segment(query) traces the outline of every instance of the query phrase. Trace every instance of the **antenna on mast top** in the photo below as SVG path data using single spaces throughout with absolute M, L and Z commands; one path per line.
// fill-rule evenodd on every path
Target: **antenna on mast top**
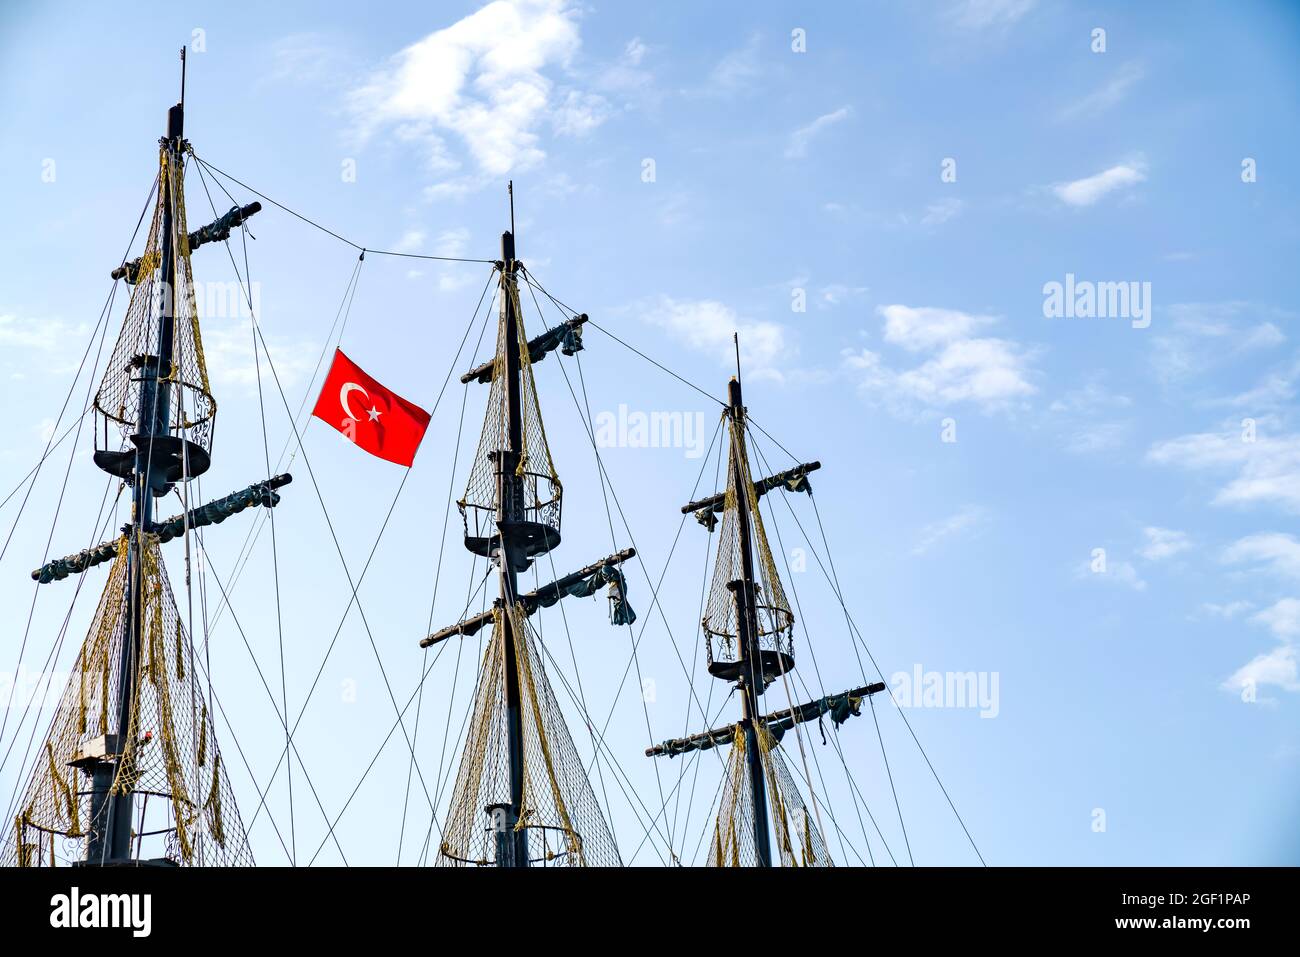
M 186 61 L 186 47 L 182 46 L 180 50 L 181 72 L 181 88 L 180 103 L 183 109 L 185 97 Z
M 740 356 L 738 342 L 738 332 L 733 332 L 733 342 L 735 347 L 736 363 L 736 380 L 740 382 Z
M 508 181 L 508 190 L 510 210 L 511 230 L 512 236 L 515 232 L 515 220 L 513 194 L 513 180 Z

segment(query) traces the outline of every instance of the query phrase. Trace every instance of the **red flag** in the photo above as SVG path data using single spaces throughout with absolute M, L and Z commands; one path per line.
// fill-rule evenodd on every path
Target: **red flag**
M 336 351 L 330 370 L 312 414 L 336 429 L 367 452 L 400 465 L 410 467 L 430 420 L 429 413 L 383 386 L 353 363 L 340 349 Z

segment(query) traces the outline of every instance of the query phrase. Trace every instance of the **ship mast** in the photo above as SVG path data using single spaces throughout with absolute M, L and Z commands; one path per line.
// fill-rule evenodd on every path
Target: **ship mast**
M 461 375 L 461 382 L 491 384 L 487 412 L 465 495 L 458 503 L 465 526 L 465 548 L 495 563 L 500 591 L 491 609 L 428 635 L 419 643 L 425 648 L 450 638 L 472 636 L 491 622 L 494 634 L 486 647 L 454 793 L 438 856 L 439 865 L 509 867 L 610 865 L 619 863 L 618 851 L 568 731 L 546 674 L 545 650 L 528 619 L 541 609 L 569 596 L 588 596 L 608 585 L 612 624 L 629 625 L 636 619 L 625 599 L 626 584 L 619 566 L 636 553 L 627 548 L 521 595 L 518 575 L 559 545 L 562 489 L 545 436 L 533 367 L 554 350 L 570 357 L 582 349 L 581 330 L 589 317 L 579 314 L 527 340 L 520 305 L 520 284 L 536 285 L 516 256 L 511 186 L 511 229 L 502 234 L 497 342 L 494 359 Z
M 672 756 L 732 744 L 708 863 L 716 865 L 787 866 L 825 866 L 831 863 L 819 826 L 803 800 L 778 746 L 783 734 L 797 725 L 830 714 L 836 726 L 858 713 L 861 700 L 886 689 L 879 682 L 763 714 L 759 703 L 768 686 L 794 669 L 793 636 L 794 616 L 775 567 L 758 506 L 759 499 L 773 490 L 812 493 L 807 475 L 821 468 L 819 461 L 808 462 L 758 480 L 751 477 L 746 437 L 748 425 L 737 361 L 737 375 L 730 380 L 725 411 L 730 441 L 726 491 L 683 505 L 682 514 L 693 514 L 710 533 L 720 526 L 712 585 L 702 623 L 710 675 L 733 684 L 741 696 L 742 714 L 738 722 L 656 745 L 646 750 L 647 757 Z
M 141 357 L 135 455 L 131 473 L 132 521 L 136 531 L 128 536 L 127 553 L 128 583 L 125 641 L 118 666 L 119 701 L 115 732 L 122 754 L 130 751 L 131 720 L 136 708 L 137 677 L 143 649 L 145 578 L 143 570 L 141 529 L 152 528 L 154 491 L 149 480 L 153 462 L 155 437 L 170 438 L 169 431 L 176 283 L 174 221 L 175 191 L 169 181 L 160 185 L 162 208 L 160 278 L 162 289 L 157 325 L 158 355 Z M 99 761 L 92 774 L 95 801 L 107 801 L 107 827 L 93 829 L 87 845 L 87 862 L 97 864 L 130 860 L 131 854 L 132 822 L 135 791 L 120 789 L 109 795 L 115 772 L 113 763 Z M 167 171 L 179 169 L 183 139 L 184 109 L 182 101 L 169 109 L 166 135 L 161 142 Z M 183 99 L 184 53 L 182 49 L 182 95 Z M 101 819 L 94 809 L 92 819 Z
M 523 479 L 518 469 L 523 451 L 523 428 L 521 402 L 521 359 L 519 348 L 507 348 L 505 352 L 506 448 L 500 451 L 498 460 L 497 521 L 500 532 L 499 567 L 500 599 L 504 608 L 514 608 L 517 598 L 517 567 L 526 563 L 521 536 L 523 528 Z M 493 816 L 493 825 L 498 835 L 497 865 L 503 867 L 526 867 L 528 863 L 527 830 L 517 827 L 522 810 L 524 782 L 522 713 L 513 616 L 504 615 L 499 637 L 504 646 L 509 772 L 509 806 Z M 506 342 L 518 343 L 517 288 L 515 251 L 513 232 L 507 231 L 502 234 L 501 305 Z M 513 222 L 513 196 L 511 206 Z
M 234 207 L 201 229 L 187 231 L 182 176 L 189 145 L 184 138 L 184 49 L 182 53 L 181 102 L 170 108 L 160 150 L 156 205 L 143 255 L 112 270 L 112 278 L 133 287 L 127 314 L 95 399 L 95 465 L 131 488 L 131 518 L 118 538 L 48 562 L 31 572 L 38 584 L 56 582 L 111 562 L 108 579 L 88 635 L 78 655 L 16 818 L 13 862 L 23 867 L 55 862 L 57 837 L 83 842 L 80 864 L 97 866 L 253 863 L 216 741 L 207 698 L 199 693 L 193 646 L 168 583 L 161 545 L 188 534 L 252 507 L 276 507 L 289 475 L 272 476 L 224 497 L 192 508 L 158 521 L 154 502 L 209 470 L 215 408 L 202 349 L 189 255 L 201 245 L 223 241 L 262 207 L 258 203 Z M 121 432 L 122 444 L 112 448 L 108 433 L 114 424 Z M 147 855 L 145 838 L 151 850 L 164 841 L 162 856 Z
M 739 525 L 739 547 L 742 578 L 726 583 L 734 595 L 741 662 L 741 675 L 737 685 L 741 695 L 743 710 L 742 726 L 745 738 L 745 752 L 754 810 L 753 817 L 754 843 L 758 866 L 771 867 L 771 855 L 766 788 L 758 738 L 758 697 L 763 690 L 758 642 L 758 624 L 748 495 L 736 495 L 737 520 Z M 738 375 L 730 380 L 728 414 L 733 449 L 732 464 L 734 488 L 743 489 L 745 481 L 742 464 L 747 458 L 744 430 L 744 411 L 741 386 Z

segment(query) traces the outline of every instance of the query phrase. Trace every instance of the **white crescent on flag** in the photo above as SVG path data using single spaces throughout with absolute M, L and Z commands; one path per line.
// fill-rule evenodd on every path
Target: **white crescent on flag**
M 341 387 L 339 396 L 340 404 L 345 414 L 349 418 L 355 421 L 359 418 L 349 408 L 348 401 L 350 392 L 354 390 L 362 392 L 363 396 L 369 398 L 368 392 L 361 386 L 352 382 L 347 382 Z

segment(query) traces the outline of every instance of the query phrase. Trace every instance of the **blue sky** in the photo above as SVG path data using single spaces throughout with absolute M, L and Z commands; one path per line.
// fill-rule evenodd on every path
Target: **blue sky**
M 1098 4 L 992 0 L 908 5 L 497 3 L 170 6 L 129 18 L 92 5 L 7 4 L 0 16 L 0 187 L 9 226 L 0 242 L 0 386 L 10 425 L 0 436 L 0 496 L 10 493 L 41 454 L 153 175 L 158 137 L 177 90 L 176 48 L 191 44 L 186 131 L 199 157 L 366 247 L 495 259 L 514 179 L 519 254 L 552 293 L 717 397 L 724 395 L 737 330 L 752 416 L 795 457 L 823 462 L 813 488 L 850 611 L 884 673 L 974 673 L 997 685 L 996 709 L 909 706 L 905 713 L 989 864 L 1299 863 L 1300 424 L 1297 420 L 1297 75 L 1300 17 L 1291 3 Z M 641 757 L 648 743 L 702 727 L 687 688 L 708 695 L 697 622 L 706 533 L 689 521 L 663 582 L 661 617 L 639 565 L 629 580 L 641 641 L 629 685 L 630 634 L 607 624 L 603 598 L 549 613 L 542 628 L 556 668 L 572 682 L 576 660 L 590 714 L 612 714 L 601 775 L 624 858 L 655 865 L 668 855 L 621 787 L 657 810 L 684 768 Z M 472 570 L 452 515 L 434 611 L 429 611 L 449 488 L 462 492 L 468 451 L 452 466 L 463 395 L 452 380 L 360 590 L 365 619 L 399 703 L 416 688 L 424 629 L 456 620 Z M 908 833 L 904 842 L 870 714 L 838 731 L 844 759 L 883 839 L 852 796 L 837 749 L 807 737 L 837 859 L 970 863 L 976 858 L 893 706 L 880 701 L 880 727 Z M 340 345 L 375 377 L 430 409 L 487 277 L 486 267 L 367 256 Z M 252 222 L 249 258 L 260 321 L 292 407 L 303 399 L 357 259 L 355 250 L 270 207 Z M 352 610 L 296 739 L 320 802 L 333 820 L 392 726 L 395 714 L 363 623 Z M 347 583 L 300 453 L 277 517 L 289 707 L 296 714 L 348 603 Z M 66 467 L 72 471 L 49 549 L 63 555 L 90 539 L 104 485 L 85 431 L 48 460 L 0 566 L 0 594 L 10 612 L 0 665 L 11 676 Z M 631 531 L 614 516 L 619 548 L 634 541 L 657 580 L 702 464 L 697 448 L 637 448 L 617 441 L 600 451 Z M 547 359 L 537 370 L 550 441 L 567 496 L 557 573 L 606 555 L 612 546 L 597 469 L 564 373 L 577 385 L 574 360 Z M 265 472 L 249 320 L 217 309 L 203 324 L 220 409 L 208 495 L 240 488 Z M 233 617 L 223 613 L 211 629 L 214 682 L 229 718 L 221 737 L 246 824 L 284 738 Z M 303 445 L 354 577 L 364 563 L 403 476 L 315 423 Z M 839 606 L 784 501 L 770 503 L 800 607 L 798 675 L 812 695 L 854 686 L 863 676 Z M 581 365 L 592 413 L 679 413 L 714 430 L 717 406 L 593 329 Z M 381 753 L 335 831 L 349 864 L 396 861 L 410 754 L 399 735 Z M 476 639 L 446 648 L 427 680 L 416 750 L 431 796 L 455 759 L 442 745 L 449 712 L 454 740 L 480 650 Z M 235 592 L 235 616 L 275 688 L 279 670 L 269 536 L 260 535 Z M 1146 315 L 1048 317 L 1045 285 L 1134 282 Z M 721 770 L 711 754 L 684 777 L 695 811 L 671 816 L 673 849 L 690 863 Z M 35 604 L 25 668 L 40 672 L 77 586 L 44 585 Z M 295 764 L 293 818 L 300 864 L 326 840 L 325 820 Z M 244 515 L 206 536 L 214 571 L 226 578 L 255 520 Z M 102 568 L 85 576 L 55 668 L 66 668 L 103 582 Z M 430 815 L 418 783 L 411 791 L 402 862 L 414 860 Z M 225 284 L 235 278 L 223 249 L 195 252 L 195 278 Z M 261 863 L 288 860 L 264 810 L 251 833 Z M 277 394 L 266 395 L 271 459 L 292 434 Z M 281 771 L 267 807 L 288 844 L 290 797 Z M 467 445 L 475 438 L 486 390 L 471 386 L 463 418 Z M 193 172 L 187 194 L 192 226 L 212 212 Z M 580 750 L 591 752 L 579 711 L 555 681 Z M 821 550 L 809 500 L 788 501 Z M 0 773 L 6 800 L 18 777 L 13 758 Z M 184 603 L 179 549 L 173 544 L 170 570 Z M 790 460 L 760 434 L 772 469 Z M 21 492 L 0 509 L 7 536 Z M 342 863 L 331 842 L 315 862 Z

